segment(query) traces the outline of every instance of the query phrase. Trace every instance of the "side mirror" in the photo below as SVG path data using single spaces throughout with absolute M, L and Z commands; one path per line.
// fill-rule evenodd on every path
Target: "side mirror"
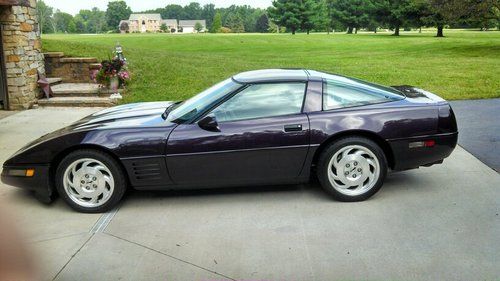
M 199 121 L 198 122 L 199 127 L 205 130 L 213 132 L 220 132 L 220 129 L 216 120 L 215 116 L 211 115 L 208 115 Z

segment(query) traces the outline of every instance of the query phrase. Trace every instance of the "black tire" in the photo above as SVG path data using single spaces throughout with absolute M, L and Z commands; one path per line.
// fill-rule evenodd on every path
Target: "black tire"
M 317 175 L 323 189 L 333 196 L 336 200 L 346 202 L 353 202 L 366 200 L 375 194 L 382 186 L 386 176 L 388 168 L 387 161 L 384 151 L 373 141 L 367 138 L 361 137 L 346 137 L 338 140 L 329 145 L 321 154 L 317 166 Z M 338 191 L 332 184 L 329 179 L 328 174 L 329 164 L 331 159 L 337 152 L 343 148 L 352 145 L 361 146 L 373 153 L 378 160 L 380 172 L 378 178 L 373 186 L 363 193 L 358 195 L 347 195 Z
M 58 165 L 55 176 L 55 184 L 59 194 L 70 207 L 79 212 L 88 213 L 99 213 L 108 211 L 115 207 L 122 198 L 127 188 L 127 182 L 123 170 L 117 161 L 109 155 L 101 151 L 90 149 L 81 149 L 68 154 Z M 104 164 L 111 173 L 114 181 L 114 188 L 108 200 L 100 206 L 92 207 L 82 206 L 72 200 L 65 190 L 63 180 L 64 174 L 69 165 L 80 159 L 84 159 L 85 158 L 89 158 L 97 160 Z

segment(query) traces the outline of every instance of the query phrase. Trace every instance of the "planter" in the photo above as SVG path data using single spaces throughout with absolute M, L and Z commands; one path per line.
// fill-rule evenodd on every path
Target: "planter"
M 109 87 L 108 88 L 115 93 L 116 92 L 118 88 L 120 83 L 118 77 L 114 77 L 110 79 Z

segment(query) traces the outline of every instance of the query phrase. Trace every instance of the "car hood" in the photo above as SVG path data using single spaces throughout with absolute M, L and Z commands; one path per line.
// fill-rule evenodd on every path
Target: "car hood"
M 137 126 L 144 127 L 163 125 L 168 122 L 161 117 L 162 114 L 169 105 L 174 103 L 170 101 L 164 102 L 146 102 L 122 105 L 113 107 L 97 112 L 82 119 L 67 127 L 72 130 L 103 128 L 135 127 Z
M 68 126 L 47 134 L 27 144 L 14 154 L 13 157 L 40 144 L 59 137 L 77 132 L 105 129 L 134 128 L 161 127 L 168 127 L 173 128 L 175 124 L 167 121 L 162 118 L 162 114 L 168 106 L 174 102 L 144 102 L 142 103 L 128 104 L 110 108 L 97 112 L 82 119 Z M 163 131 L 167 132 L 170 130 L 166 129 Z

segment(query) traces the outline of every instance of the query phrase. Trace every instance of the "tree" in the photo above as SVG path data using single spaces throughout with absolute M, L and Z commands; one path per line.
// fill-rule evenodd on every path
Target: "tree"
M 106 15 L 104 11 L 99 10 L 99 9 L 95 7 L 91 9 L 93 10 L 81 10 L 80 12 L 86 20 L 86 22 L 87 32 L 92 33 L 101 33 L 107 30 L 107 25 L 105 15 Z
M 203 30 L 203 26 L 200 22 L 196 22 L 194 28 L 198 33 L 202 31 Z
M 261 15 L 258 20 L 257 20 L 255 29 L 257 32 L 264 33 L 268 32 L 269 28 L 269 19 L 266 13 L 265 13 Z
M 202 14 L 202 9 L 199 3 L 195 2 L 191 2 L 190 4 L 184 7 L 184 13 L 185 19 L 192 20 L 197 20 L 201 18 Z
M 450 24 L 458 20 L 463 17 L 470 16 L 477 7 L 477 4 L 481 2 L 476 0 L 428 0 L 430 14 L 425 17 L 425 21 L 430 24 L 432 24 L 437 27 L 437 32 L 436 37 L 444 37 L 443 29 L 446 24 Z
M 454 4 L 455 7 L 452 9 L 460 9 L 461 12 L 458 14 L 455 13 L 453 18 L 447 22 L 447 24 L 457 26 L 474 27 L 478 27 L 482 30 L 487 30 L 493 27 L 498 27 L 500 30 L 500 0 L 481 0 L 483 1 L 475 0 L 463 0 L 466 2 L 465 5 L 458 3 L 453 2 L 448 4 Z
M 328 34 L 330 33 L 332 20 L 332 13 L 331 4 L 330 6 L 328 0 L 320 0 L 317 6 L 316 12 L 313 19 L 314 27 L 316 29 L 321 31 L 326 30 Z
M 216 13 L 215 6 L 214 4 L 207 4 L 203 6 L 203 7 L 201 19 L 205 19 L 206 21 L 207 27 L 205 28 L 210 29 L 212 26 L 214 17 Z
M 273 7 L 269 7 L 269 14 L 272 20 L 279 26 L 284 26 L 288 29 L 290 29 L 293 36 L 300 27 L 301 23 L 301 19 L 302 5 L 301 1 L 291 0 L 273 0 Z
M 76 14 L 78 15 L 75 15 L 74 20 L 76 29 L 76 33 L 86 33 L 86 23 L 85 21 L 80 14 Z
M 370 13 L 373 8 L 371 0 L 331 0 L 331 5 L 332 11 L 331 15 L 333 19 L 335 19 L 347 27 L 347 33 L 352 34 L 355 28 L 356 32 L 361 27 L 367 26 L 370 20 Z
M 214 17 L 212 25 L 210 31 L 212 33 L 216 33 L 220 32 L 220 30 L 222 26 L 222 18 L 220 12 L 217 12 Z
M 228 19 L 227 26 L 235 33 L 241 33 L 245 32 L 245 30 L 242 18 L 241 17 L 239 14 L 232 14 Z
M 73 18 L 68 22 L 67 31 L 69 33 L 76 33 L 77 30 L 76 25 Z
M 120 21 L 123 20 L 128 19 L 132 13 L 131 7 L 127 6 L 127 5 L 125 1 L 109 1 L 108 4 L 107 9 L 105 14 L 106 18 L 107 25 L 112 29 L 114 30 L 118 30 Z
M 163 18 L 168 19 L 175 19 L 179 20 L 184 19 L 184 10 L 182 6 L 175 4 L 168 4 L 164 9 L 163 13 L 161 13 Z
M 315 17 L 317 13 L 317 10 L 318 6 L 316 2 L 316 0 L 302 0 L 301 10 L 300 17 L 299 17 L 301 22 L 300 25 L 301 29 L 306 31 L 308 35 L 309 34 L 311 29 L 313 29 L 315 25 Z
M 125 21 L 121 23 L 119 27 L 120 31 L 124 32 L 125 33 L 129 33 L 130 28 L 128 22 Z M 165 23 L 164 25 L 163 23 L 160 28 L 163 32 L 163 26 L 167 27 L 166 26 Z
M 69 32 L 68 28 L 71 21 L 72 22 L 74 17 L 70 14 L 62 12 L 58 10 L 54 13 L 53 18 L 55 25 L 55 31 L 58 32 Z
M 473 25 L 478 27 L 482 30 L 487 30 L 490 28 L 495 27 L 500 28 L 500 0 L 483 0 L 476 4 L 470 16 L 467 21 Z
M 412 27 L 419 28 L 421 33 L 421 27 L 426 25 L 428 23 L 423 19 L 430 14 L 430 7 L 427 0 L 412 0 L 409 2 L 409 6 L 406 12 L 406 17 L 404 25 L 405 29 L 409 29 Z
M 388 25 L 388 27 L 394 29 L 394 35 L 398 37 L 400 33 L 400 29 L 408 20 L 409 16 L 413 11 L 414 7 L 411 3 L 411 0 L 379 0 L 374 2 L 374 13 L 376 18 L 379 23 Z
M 52 21 L 53 12 L 53 8 L 49 6 L 48 6 L 41 0 L 37 2 L 37 8 L 38 18 L 40 29 L 40 33 L 53 33 L 54 31 L 53 20 Z

